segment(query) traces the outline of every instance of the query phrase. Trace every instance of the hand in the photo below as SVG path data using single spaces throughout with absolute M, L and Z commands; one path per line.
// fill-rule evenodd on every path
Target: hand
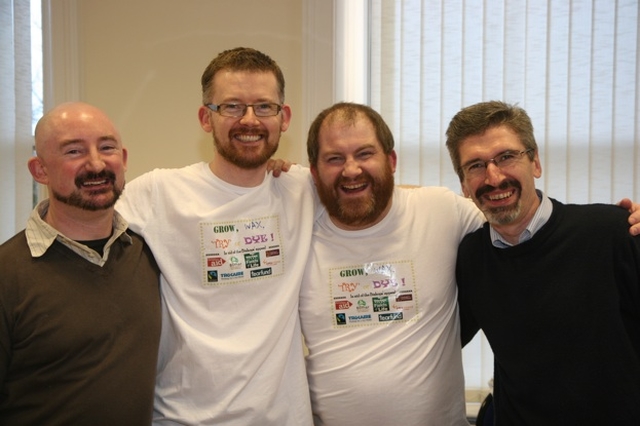
M 629 217 L 629 222 L 631 226 L 630 231 L 631 235 L 640 235 L 640 204 L 634 203 L 628 198 L 624 198 L 617 204 L 626 209 L 631 213 Z
M 279 159 L 269 159 L 267 163 L 267 172 L 271 171 L 274 177 L 279 177 L 282 172 L 288 172 L 293 163 L 287 160 Z M 638 219 L 640 222 L 640 212 L 638 215 Z M 639 210 L 640 209 L 640 205 L 638 205 Z M 639 229 L 640 231 L 640 224 Z

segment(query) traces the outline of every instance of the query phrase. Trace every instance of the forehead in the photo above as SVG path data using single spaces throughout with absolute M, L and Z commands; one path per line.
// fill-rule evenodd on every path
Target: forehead
M 377 139 L 374 127 L 368 120 L 359 115 L 355 120 L 347 120 L 339 116 L 332 116 L 325 120 L 320 129 L 319 136 L 320 150 L 343 148 L 357 148 L 361 146 L 381 146 L 381 142 Z
M 470 136 L 464 139 L 460 145 L 460 152 L 463 162 L 465 157 L 474 156 L 496 154 L 506 150 L 522 150 L 524 146 L 517 134 L 507 126 L 498 126 L 487 129 L 484 133 Z
M 237 100 L 278 100 L 278 85 L 276 77 L 272 72 L 265 72 L 221 70 L 214 75 L 212 87 L 213 89 L 213 95 L 218 101 L 234 99 Z
M 56 117 L 51 118 L 43 130 L 42 138 L 49 142 L 49 145 L 56 146 L 73 142 L 81 143 L 98 142 L 109 140 L 121 144 L 120 137 L 117 131 L 111 122 L 103 116 L 99 114 L 83 113 L 75 114 L 62 114 Z

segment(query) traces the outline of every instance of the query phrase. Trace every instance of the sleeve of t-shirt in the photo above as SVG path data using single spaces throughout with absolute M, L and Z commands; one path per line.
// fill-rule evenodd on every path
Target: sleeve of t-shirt
M 116 204 L 115 208 L 124 218 L 128 223 L 130 228 L 141 235 L 153 212 L 155 192 L 155 177 L 158 172 L 154 170 L 138 177 L 126 184 L 122 195 Z

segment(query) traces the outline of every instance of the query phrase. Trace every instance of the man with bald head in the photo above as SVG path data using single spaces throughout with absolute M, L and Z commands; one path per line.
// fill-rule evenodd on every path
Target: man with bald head
M 45 114 L 36 126 L 36 156 L 28 161 L 28 168 L 36 182 L 48 186 L 49 198 L 38 204 L 30 216 L 25 229 L 0 246 L 0 424 L 148 425 L 151 421 L 155 372 L 160 330 L 159 270 L 144 239 L 128 229 L 127 222 L 112 208 L 124 188 L 127 152 L 114 125 L 104 112 L 88 104 L 76 102 L 62 104 Z

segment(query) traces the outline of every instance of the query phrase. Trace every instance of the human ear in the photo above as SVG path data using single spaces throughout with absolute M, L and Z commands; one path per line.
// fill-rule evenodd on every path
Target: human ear
M 48 182 L 48 176 L 47 172 L 46 167 L 43 163 L 41 157 L 33 157 L 28 160 L 27 164 L 29 171 L 36 182 L 46 185 Z
M 292 115 L 291 107 L 287 104 L 283 104 L 281 109 L 282 119 L 281 128 L 281 132 L 285 132 L 288 128 L 289 127 Z
M 211 123 L 211 114 L 208 112 L 210 111 L 208 107 L 204 106 L 200 106 L 199 110 L 198 111 L 198 118 L 201 126 L 203 130 L 207 132 L 211 132 L 213 131 L 213 127 Z

